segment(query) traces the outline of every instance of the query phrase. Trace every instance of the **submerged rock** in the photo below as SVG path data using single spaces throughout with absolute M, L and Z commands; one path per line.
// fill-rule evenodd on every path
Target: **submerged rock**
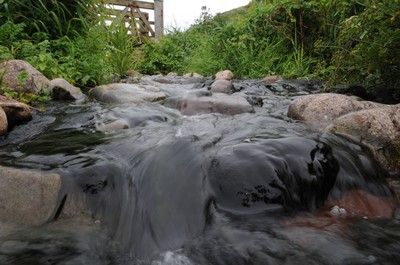
M 370 157 L 361 150 L 357 150 L 357 144 L 333 135 L 326 135 L 318 139 L 297 138 L 273 139 L 257 143 L 243 143 L 221 148 L 212 159 L 210 173 L 210 181 L 213 188 L 217 209 L 232 214 L 258 214 L 264 212 L 290 211 L 303 210 L 312 211 L 322 207 L 332 209 L 335 205 L 345 209 L 350 215 L 370 212 L 369 216 L 389 217 L 393 212 L 396 199 L 386 182 L 384 176 L 375 165 Z M 375 202 L 388 203 L 385 207 L 374 206 Z M 358 200 L 361 205 L 360 213 L 355 212 Z M 366 200 L 361 200 L 365 194 Z
M 300 138 L 291 138 L 279 140 L 271 140 L 256 144 L 239 144 L 229 147 L 225 147 L 218 151 L 212 162 L 210 177 L 211 184 L 214 188 L 217 208 L 234 214 L 255 214 L 267 211 L 296 210 L 313 210 L 322 206 L 335 183 L 339 169 L 339 165 L 328 146 L 310 139 Z
M 367 101 L 363 101 L 358 98 L 350 97 L 345 95 L 325 93 L 323 94 L 318 94 L 302 96 L 295 99 L 288 109 L 288 117 L 297 120 L 303 121 L 317 128 L 322 130 L 336 119 L 346 114 L 356 111 L 375 108 L 379 107 L 384 105 L 378 103 Z
M 5 71 L 4 74 L 2 84 L 3 87 L 11 88 L 19 91 L 30 92 L 35 93 L 43 89 L 47 88 L 50 81 L 30 64 L 28 62 L 21 60 L 11 60 L 0 63 L 0 72 Z M 25 72 L 27 77 L 23 79 L 21 84 L 21 75 Z
M 327 205 L 328 209 L 331 205 L 334 205 L 330 211 L 331 215 L 336 216 L 356 217 L 361 218 L 391 218 L 393 215 L 396 208 L 396 201 L 394 197 L 383 196 L 379 196 L 368 193 L 362 190 L 352 190 L 344 195 L 341 199 L 337 200 L 328 200 Z
M 130 84 L 118 83 L 112 84 L 99 86 L 94 88 L 89 91 L 89 96 L 94 99 L 104 103 L 135 103 L 154 102 L 162 100 L 166 98 L 167 96 L 157 88 L 153 86 L 147 85 Z
M 36 226 L 46 223 L 54 215 L 57 208 L 59 194 L 61 186 L 61 177 L 57 174 L 52 174 L 4 167 L 0 167 L 0 222 L 9 223 L 24 226 Z
M 250 113 L 255 112 L 253 108 L 246 99 L 240 96 L 234 94 L 232 95 L 228 95 L 221 93 L 216 93 L 209 96 L 197 97 L 193 95 L 189 95 L 177 101 L 177 107 L 183 115 L 194 115 L 212 113 L 218 113 L 232 115 L 243 113 Z

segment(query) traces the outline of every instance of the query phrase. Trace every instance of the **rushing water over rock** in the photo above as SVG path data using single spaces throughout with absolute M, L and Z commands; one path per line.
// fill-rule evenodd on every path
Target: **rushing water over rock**
M 58 173 L 64 178 L 57 211 L 49 222 L 39 227 L 23 227 L 4 232 L 0 228 L 0 264 L 201 264 L 396 264 L 400 259 L 400 222 L 395 213 L 397 201 L 382 172 L 371 159 L 366 149 L 356 143 L 331 134 L 323 134 L 301 123 L 293 121 L 286 116 L 288 106 L 296 95 L 310 93 L 313 87 L 303 83 L 283 82 L 266 86 L 257 80 L 235 81 L 234 85 L 241 95 L 253 104 L 254 112 L 231 115 L 215 113 L 185 116 L 173 107 L 177 101 L 189 94 L 207 95 L 203 79 L 173 79 L 159 84 L 154 77 L 142 81 L 159 88 L 170 98 L 160 103 L 125 104 L 77 103 L 68 104 L 52 103 L 46 106 L 46 112 L 35 115 L 32 121 L 16 128 L 0 142 L 0 164 L 4 166 Z M 372 205 L 380 211 L 371 211 Z M 370 206 L 368 211 L 360 208 Z

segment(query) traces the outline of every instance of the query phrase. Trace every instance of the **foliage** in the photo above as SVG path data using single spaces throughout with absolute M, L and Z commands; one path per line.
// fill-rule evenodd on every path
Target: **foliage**
M 49 78 L 62 77 L 79 86 L 92 86 L 108 82 L 113 74 L 122 77 L 133 68 L 145 74 L 156 74 L 196 72 L 208 76 L 224 69 L 231 69 L 237 77 L 250 78 L 276 74 L 289 78 L 304 78 L 325 79 L 329 88 L 341 83 L 360 84 L 371 87 L 383 85 L 399 85 L 400 43 L 400 0 L 254 0 L 246 7 L 214 16 L 210 14 L 208 9 L 204 7 L 196 23 L 186 30 L 171 28 L 165 37 L 158 40 L 149 40 L 141 47 L 129 34 L 122 19 L 107 27 L 105 22 L 107 18 L 100 6 L 93 4 L 93 0 L 62 1 L 28 0 L 0 0 L 0 59 L 25 59 Z
M 136 66 L 145 73 L 194 72 L 209 76 L 222 69 L 231 69 L 237 77 L 261 77 L 271 74 L 278 74 L 287 78 L 315 78 L 329 80 L 328 87 L 341 83 L 372 85 L 384 82 L 390 84 L 399 83 L 400 11 L 399 0 L 285 0 L 254 0 L 245 8 L 212 17 L 205 7 L 195 24 L 185 31 L 172 31 L 157 43 L 150 42 L 143 48 L 142 61 Z
M 234 19 L 227 19 L 228 15 L 224 14 L 212 17 L 205 8 L 200 17 L 193 26 L 185 32 L 172 32 L 155 47 L 151 44 L 144 54 L 144 64 L 137 67 L 147 71 L 160 68 L 161 61 L 164 72 L 172 71 L 171 65 L 176 69 L 196 72 L 207 75 L 211 75 L 221 69 L 232 69 L 238 77 L 258 77 L 278 73 L 288 77 L 299 77 L 314 73 L 318 66 L 318 62 L 305 44 L 302 31 L 298 31 L 296 24 L 298 20 L 292 15 L 293 11 L 286 8 L 293 6 L 288 2 L 282 1 L 274 5 L 263 3 L 252 3 L 245 13 L 234 10 Z M 242 14 L 239 20 L 237 14 Z
M 134 62 L 134 49 L 138 42 L 134 36 L 129 34 L 128 35 L 129 31 L 125 24 L 124 18 L 116 18 L 105 33 L 107 37 L 108 42 L 109 54 L 107 58 L 113 70 L 113 74 L 117 74 L 119 77 L 126 76 L 127 72 L 133 68 Z
M 186 64 L 185 62 L 188 58 L 186 53 L 190 50 L 189 46 L 193 45 L 194 38 L 187 38 L 186 34 L 178 29 L 172 29 L 168 38 L 162 38 L 158 40 L 148 40 L 145 45 L 139 48 L 141 60 L 136 61 L 135 69 L 136 68 L 140 69 L 143 74 L 166 74 L 169 72 L 173 72 L 182 73 Z
M 25 59 L 50 79 L 61 77 L 73 84 L 81 86 L 92 86 L 108 82 L 112 72 L 122 76 L 132 65 L 133 42 L 126 37 L 126 29 L 104 26 L 105 16 L 93 16 L 92 14 L 102 13 L 100 6 L 95 9 L 91 1 L 54 1 L 51 11 L 58 14 L 63 13 L 60 18 L 49 13 L 44 20 L 45 14 L 49 11 L 50 5 L 49 1 L 6 1 L 5 5 L 0 8 L 0 19 L 5 21 L 0 27 L 0 59 Z M 28 6 L 38 11 L 34 14 L 28 13 L 21 13 L 26 7 L 21 5 L 25 2 L 29 2 Z M 48 21 L 50 15 L 63 21 Z M 22 23 L 17 23 L 21 17 L 29 17 Z M 56 31 L 52 30 L 57 27 L 61 27 Z M 44 27 L 36 27 L 40 24 Z M 11 10 L 16 11 L 15 15 Z
M 359 14 L 347 18 L 340 26 L 340 33 L 338 37 L 338 45 L 342 48 L 337 50 L 333 57 L 333 62 L 337 69 L 331 77 L 330 82 L 334 84 L 341 83 L 361 84 L 368 87 L 378 86 L 382 84 L 394 84 L 399 81 L 400 67 L 400 1 L 386 0 L 382 1 L 375 1 L 371 4 L 367 6 L 367 2 L 364 3 L 364 11 Z

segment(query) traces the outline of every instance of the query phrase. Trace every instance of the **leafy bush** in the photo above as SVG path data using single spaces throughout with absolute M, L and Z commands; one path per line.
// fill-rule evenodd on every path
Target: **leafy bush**
M 170 72 L 175 72 L 182 74 L 188 67 L 189 62 L 192 57 L 191 54 L 193 50 L 193 47 L 198 45 L 198 39 L 192 36 L 178 30 L 172 30 L 167 38 L 162 38 L 158 40 L 149 40 L 144 46 L 140 48 L 141 52 L 141 60 L 137 61 L 136 67 L 145 74 L 166 74 Z
M 104 16 L 93 16 L 88 12 L 94 8 L 90 3 L 90 1 L 56 1 L 52 7 L 53 12 L 62 14 L 57 22 L 55 17 L 53 21 L 41 20 L 52 4 L 48 1 L 6 1 L 0 8 L 0 21 L 6 21 L 0 25 L 0 59 L 23 59 L 29 62 L 50 79 L 61 77 L 74 84 L 82 86 L 92 86 L 108 82 L 112 72 L 121 75 L 131 68 L 133 48 L 132 42 L 126 38 L 126 31 L 122 32 L 115 28 L 111 29 L 104 26 Z M 22 13 L 26 8 L 23 3 L 35 10 L 41 8 L 38 14 Z M 26 17 L 25 23 L 18 22 L 22 17 Z M 56 31 L 51 31 L 56 27 L 62 27 Z M 56 16 L 49 13 L 48 16 Z M 36 27 L 40 24 L 44 27 Z M 10 10 L 15 10 L 15 14 Z M 48 28 L 44 28 L 45 23 Z M 98 12 L 102 11 L 99 7 Z
M 329 81 L 333 84 L 347 83 L 354 84 L 360 84 L 369 87 L 379 86 L 383 84 L 388 85 L 393 85 L 399 82 L 400 64 L 400 1 L 385 0 L 377 2 L 371 4 L 364 0 L 364 11 L 348 18 L 341 23 L 340 28 L 340 33 L 338 37 L 338 44 L 341 48 L 336 51 L 333 57 L 333 62 L 337 69 Z
M 145 48 L 143 64 L 137 66 L 146 72 L 151 72 L 161 68 L 162 72 L 177 71 L 196 72 L 206 75 L 211 75 L 222 69 L 232 69 L 238 77 L 260 77 L 270 74 L 279 74 L 289 77 L 299 77 L 312 74 L 321 67 L 312 49 L 313 45 L 307 45 L 304 31 L 310 27 L 300 23 L 303 19 L 299 14 L 307 13 L 314 5 L 310 6 L 303 1 L 297 1 L 297 5 L 287 1 L 277 1 L 277 3 L 254 2 L 247 8 L 247 12 L 242 13 L 239 19 L 236 13 L 232 19 L 226 14 L 213 17 L 204 9 L 196 24 L 184 32 L 171 32 L 156 45 L 150 44 Z M 310 25 L 314 25 L 313 14 L 309 14 Z
M 260 77 L 271 74 L 278 74 L 287 78 L 296 78 L 303 77 L 329 80 L 326 87 L 330 88 L 341 83 L 351 84 L 359 84 L 369 87 L 389 86 L 400 87 L 399 75 L 400 71 L 400 5 L 399 0 L 269 0 L 253 0 L 247 7 L 213 17 L 204 9 L 195 24 L 185 31 L 172 31 L 163 39 L 156 43 L 148 43 L 143 49 L 142 62 L 136 66 L 145 73 L 196 72 L 210 76 L 219 70 L 231 69 L 237 77 Z M 400 89 L 398 89 L 398 98 L 400 101 Z

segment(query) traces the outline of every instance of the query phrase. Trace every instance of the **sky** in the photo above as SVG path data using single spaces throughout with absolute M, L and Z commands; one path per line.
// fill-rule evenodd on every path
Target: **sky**
M 208 8 L 211 14 L 221 13 L 239 7 L 247 5 L 251 0 L 164 0 L 164 27 L 167 29 L 172 27 L 176 28 L 185 29 L 194 23 L 195 19 L 199 18 L 202 11 L 202 7 L 205 6 Z

